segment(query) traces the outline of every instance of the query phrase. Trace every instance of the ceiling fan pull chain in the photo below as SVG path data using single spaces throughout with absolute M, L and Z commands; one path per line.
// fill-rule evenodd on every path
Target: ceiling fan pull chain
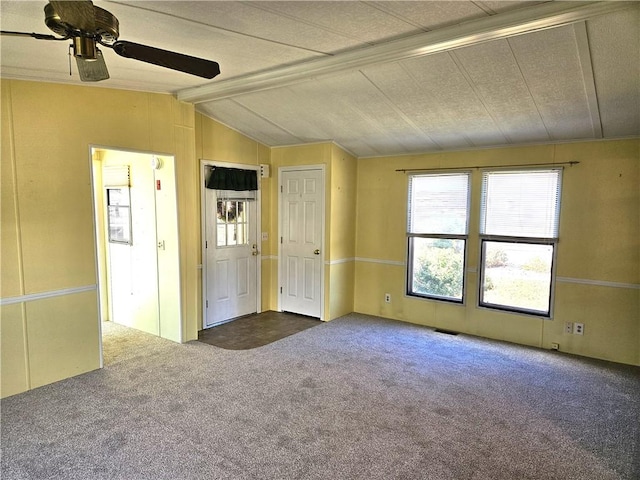
M 68 54 L 69 64 L 69 75 L 72 76 L 72 69 L 71 60 L 72 52 L 71 54 L 72 44 L 69 44 Z

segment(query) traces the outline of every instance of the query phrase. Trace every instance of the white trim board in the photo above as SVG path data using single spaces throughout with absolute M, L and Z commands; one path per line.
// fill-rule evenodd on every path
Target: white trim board
M 586 279 L 573 278 L 567 277 L 560 277 L 556 277 L 556 281 L 560 283 L 579 284 L 596 286 L 607 287 L 619 288 L 634 289 L 640 289 L 640 284 L 607 281 Z
M 360 262 L 371 263 L 391 265 L 404 267 L 407 263 L 403 261 L 398 261 L 378 259 L 369 258 L 361 257 L 355 257 L 355 261 Z
M 348 258 L 338 259 L 325 261 L 325 265 L 335 265 L 348 263 L 356 261 L 355 257 L 352 257 Z
M 560 283 L 577 284 L 616 288 L 635 289 L 640 289 L 640 284 L 598 280 L 557 276 L 556 281 Z M 405 267 L 406 263 L 407 262 L 359 257 L 355 257 L 355 261 L 360 262 L 381 264 Z M 467 273 L 478 273 L 477 268 L 473 267 L 467 268 Z M 334 261 L 331 263 L 343 263 L 340 261 Z
M 96 291 L 98 286 L 94 284 L 80 287 L 63 289 L 24 295 L 13 297 L 9 297 L 0 299 L 0 306 L 9 305 L 34 301 L 62 296 L 70 295 L 92 291 Z

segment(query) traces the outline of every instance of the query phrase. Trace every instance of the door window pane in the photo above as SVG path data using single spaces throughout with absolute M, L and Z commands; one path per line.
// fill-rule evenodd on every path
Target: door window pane
M 216 231 L 217 237 L 216 246 L 221 247 L 243 245 L 248 245 L 248 210 L 247 201 L 241 201 L 218 199 L 217 203 L 216 222 Z

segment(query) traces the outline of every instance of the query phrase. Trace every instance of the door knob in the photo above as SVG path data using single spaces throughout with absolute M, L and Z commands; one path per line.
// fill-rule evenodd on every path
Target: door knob
M 320 250 L 319 249 L 315 249 L 313 253 L 316 255 L 319 255 L 320 254 Z

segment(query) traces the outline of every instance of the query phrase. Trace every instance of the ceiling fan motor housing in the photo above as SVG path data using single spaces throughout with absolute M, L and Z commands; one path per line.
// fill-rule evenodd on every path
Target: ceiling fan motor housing
M 88 60 L 95 60 L 97 57 L 97 51 L 96 42 L 93 38 L 82 36 L 73 36 L 73 44 L 74 56 Z
M 113 43 L 119 38 L 119 24 L 118 19 L 109 12 L 97 6 L 93 5 L 93 9 L 95 22 L 95 27 L 94 31 L 84 31 L 76 25 L 64 22 L 52 4 L 49 3 L 44 6 L 45 18 L 45 23 L 50 30 L 59 35 L 65 37 L 85 37 L 107 43 Z M 74 39 L 74 48 L 76 48 L 76 42 Z M 92 58 L 95 58 L 95 54 Z

